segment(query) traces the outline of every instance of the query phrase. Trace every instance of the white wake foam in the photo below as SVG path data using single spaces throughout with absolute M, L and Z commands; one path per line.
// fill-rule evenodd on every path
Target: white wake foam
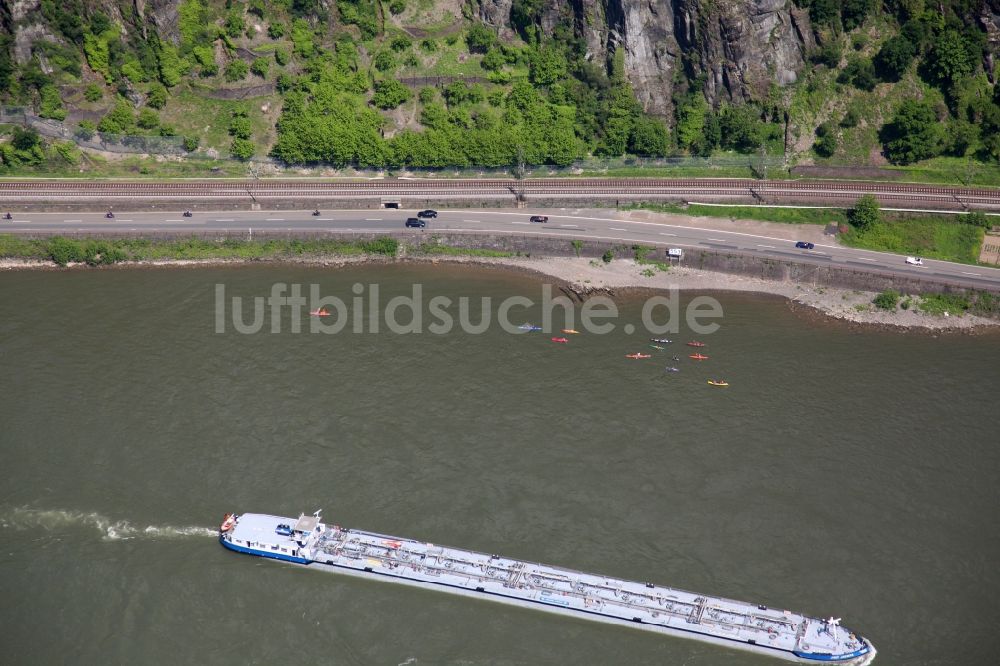
M 67 527 L 80 526 L 89 526 L 100 532 L 103 540 L 119 540 L 141 538 L 176 538 L 196 536 L 217 536 L 217 531 L 210 528 L 195 526 L 183 527 L 150 525 L 142 528 L 124 520 L 116 521 L 95 512 L 84 512 L 55 509 L 33 509 L 25 507 L 0 509 L 0 528 L 16 530 L 41 530 L 54 531 Z

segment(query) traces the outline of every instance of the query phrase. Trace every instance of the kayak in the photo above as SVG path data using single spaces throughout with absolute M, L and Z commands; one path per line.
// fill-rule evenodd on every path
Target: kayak
M 312 316 L 329 316 L 331 313 L 324 309 L 317 309 L 319 310 L 314 310 L 309 313 Z
M 568 339 L 564 337 L 552 337 L 551 340 L 552 342 L 561 343 L 568 343 Z
M 667 366 L 665 369 L 666 372 L 672 372 L 677 373 L 675 372 L 680 372 L 679 368 Z
M 634 353 L 636 354 L 627 354 L 626 356 L 627 358 L 636 359 L 646 359 L 651 358 L 651 355 L 638 353 Z
M 525 323 L 518 327 L 520 330 L 529 331 L 541 331 L 542 329 L 541 327 L 532 325 L 532 324 Z
M 687 346 L 696 347 L 705 347 L 706 343 L 695 341 L 691 341 L 685 344 L 689 345 Z
M 665 349 L 666 348 L 661 346 L 655 345 L 649 345 L 651 348 L 656 349 L 660 351 L 664 351 Z
M 579 334 L 579 331 L 571 329 L 562 329 L 561 332 L 567 334 Z
M 726 387 L 730 385 L 724 380 L 708 380 L 708 384 L 713 386 L 717 386 Z
M 697 354 L 690 355 L 689 358 L 697 360 L 706 360 L 709 358 L 707 355 L 703 355 L 699 353 L 695 353 Z
M 655 343 L 666 344 L 670 344 L 672 341 L 668 339 L 651 338 L 650 341 Z

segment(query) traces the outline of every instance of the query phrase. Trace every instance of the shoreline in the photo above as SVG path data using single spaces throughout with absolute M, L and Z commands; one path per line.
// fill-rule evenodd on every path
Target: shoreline
M 937 316 L 925 313 L 916 308 L 891 312 L 879 310 L 871 303 L 878 292 L 872 292 L 765 279 L 677 266 L 662 271 L 652 264 L 640 264 L 631 259 L 617 259 L 607 264 L 597 260 L 574 257 L 538 257 L 416 256 L 389 258 L 367 255 L 353 256 L 319 256 L 271 259 L 180 259 L 125 262 L 99 268 L 106 270 L 148 268 L 242 266 L 265 264 L 286 264 L 336 268 L 359 264 L 390 263 L 454 264 L 520 271 L 557 280 L 580 299 L 596 293 L 619 294 L 623 292 L 678 290 L 763 294 L 785 298 L 792 309 L 801 306 L 826 320 L 838 321 L 864 329 L 941 333 L 958 332 L 969 334 L 991 332 L 1000 327 L 1000 321 L 969 314 Z M 86 264 L 72 264 L 62 268 L 50 260 L 0 259 L 0 271 L 94 269 Z

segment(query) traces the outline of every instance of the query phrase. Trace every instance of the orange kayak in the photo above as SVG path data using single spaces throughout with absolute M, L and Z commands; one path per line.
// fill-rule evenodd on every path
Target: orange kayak
M 707 355 L 703 355 L 699 353 L 698 353 L 688 356 L 691 358 L 697 360 L 706 360 L 709 358 Z
M 651 358 L 651 355 L 638 353 L 633 354 L 627 354 L 626 357 L 632 359 L 646 359 Z
M 568 339 L 564 337 L 555 337 L 551 338 L 552 343 L 553 342 L 560 343 L 568 343 Z
M 698 347 L 705 347 L 706 343 L 701 342 L 697 341 L 691 341 L 685 344 L 689 345 L 687 346 Z

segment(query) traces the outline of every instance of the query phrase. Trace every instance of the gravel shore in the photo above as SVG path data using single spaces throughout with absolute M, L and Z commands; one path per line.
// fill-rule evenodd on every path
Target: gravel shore
M 975 332 L 1000 326 L 1000 321 L 967 314 L 930 315 L 921 311 L 914 304 L 910 309 L 891 312 L 877 309 L 871 302 L 878 293 L 756 278 L 675 266 L 664 272 L 651 265 L 641 265 L 630 259 L 616 259 L 607 264 L 595 259 L 558 257 L 521 257 L 499 258 L 444 256 L 429 258 L 414 258 L 401 260 L 435 264 L 439 263 L 481 265 L 527 271 L 547 276 L 569 285 L 579 293 L 594 291 L 616 291 L 632 289 L 708 291 L 732 291 L 770 294 L 786 297 L 792 305 L 801 305 L 830 317 L 867 327 L 945 331 Z M 255 263 L 242 260 L 165 260 L 144 262 L 126 262 L 110 268 L 210 266 Z M 283 261 L 333 267 L 377 261 L 390 262 L 395 260 L 364 257 L 312 257 Z M 51 261 L 0 259 L 0 270 L 57 269 Z

